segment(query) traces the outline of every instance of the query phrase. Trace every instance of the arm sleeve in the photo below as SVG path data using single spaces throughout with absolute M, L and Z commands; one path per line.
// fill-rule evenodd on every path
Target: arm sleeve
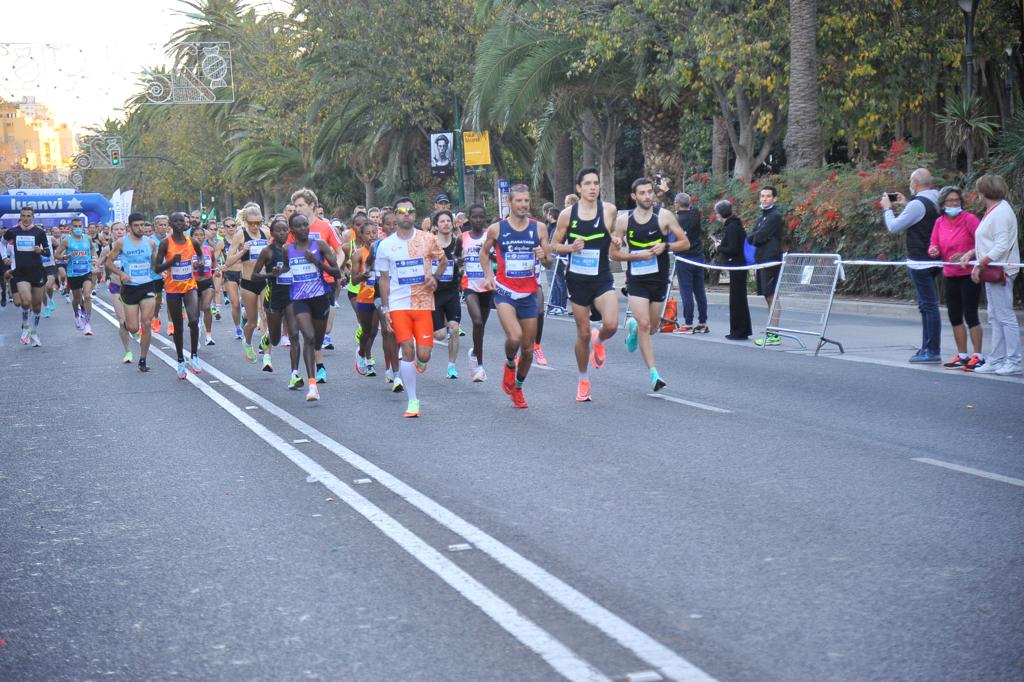
M 887 209 L 883 214 L 887 230 L 892 234 L 904 232 L 923 218 L 925 214 L 925 209 L 921 201 L 910 200 L 897 218 L 891 209 Z

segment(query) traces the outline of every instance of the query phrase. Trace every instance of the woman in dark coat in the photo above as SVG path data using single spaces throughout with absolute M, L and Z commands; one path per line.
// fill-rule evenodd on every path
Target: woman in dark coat
M 729 266 L 745 266 L 744 247 L 746 233 L 740 219 L 733 214 L 733 208 L 730 202 L 723 200 L 715 204 L 714 208 L 716 219 L 724 225 L 722 240 L 716 242 L 717 250 L 723 257 L 723 264 Z M 746 340 L 753 334 L 747 298 L 747 270 L 735 270 L 730 272 L 729 299 L 730 321 L 730 331 L 725 338 L 732 340 Z

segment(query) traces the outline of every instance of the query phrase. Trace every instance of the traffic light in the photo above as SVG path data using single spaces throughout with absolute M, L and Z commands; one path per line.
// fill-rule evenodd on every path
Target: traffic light
M 204 210 L 203 210 L 200 217 L 202 222 L 206 222 L 208 218 L 208 213 Z
M 121 152 L 119 148 L 114 148 L 110 150 L 110 161 L 112 166 L 116 168 L 121 165 Z

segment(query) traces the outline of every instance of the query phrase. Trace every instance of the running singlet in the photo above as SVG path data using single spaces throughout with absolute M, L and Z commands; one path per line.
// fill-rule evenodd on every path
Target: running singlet
M 377 279 L 375 268 L 367 268 L 366 265 L 370 253 L 375 251 L 380 242 L 378 239 L 369 249 L 365 247 L 360 247 L 362 255 L 363 272 L 367 272 L 367 279 L 359 285 L 359 290 L 356 297 L 356 303 L 373 304 L 376 293 L 375 291 Z
M 524 298 L 537 292 L 536 264 L 537 260 L 533 250 L 540 245 L 537 220 L 529 219 L 526 228 L 521 231 L 515 230 L 507 220 L 502 220 L 498 227 L 499 233 L 495 245 L 496 259 L 498 266 L 496 278 L 496 291 L 513 299 Z
M 486 239 L 486 232 L 482 232 L 480 238 L 474 238 L 469 230 L 461 234 L 462 250 L 465 255 L 463 267 L 464 271 L 463 280 L 463 288 L 471 291 L 482 292 L 485 281 L 479 255 Z
M 258 237 L 254 238 L 250 236 L 248 230 L 243 227 L 243 243 L 242 247 L 243 253 L 241 260 L 245 261 L 250 260 L 254 262 L 258 259 L 260 252 L 268 245 L 269 240 L 263 237 L 262 232 L 260 232 Z
M 305 258 L 305 252 L 298 252 L 293 245 L 288 245 L 289 271 L 291 275 L 290 288 L 290 297 L 293 301 L 298 300 L 305 300 L 325 295 L 327 290 L 322 274 L 315 264 Z M 319 243 L 312 240 L 309 244 L 309 249 L 318 259 L 322 258 Z
M 211 246 L 204 241 L 201 246 L 203 254 L 203 261 L 202 265 L 199 269 L 200 273 L 199 277 L 202 279 L 206 279 L 212 277 L 213 261 L 213 250 Z
M 172 294 L 183 294 L 197 287 L 193 265 L 193 260 L 196 254 L 192 240 L 186 237 L 185 244 L 177 244 L 171 236 L 167 240 L 166 262 L 170 262 L 176 254 L 182 254 L 179 262 L 172 265 L 165 273 L 165 292 Z
M 436 291 L 441 292 L 454 289 L 458 286 L 459 280 L 457 276 L 456 259 L 456 249 L 459 243 L 453 235 L 448 247 L 441 247 L 447 259 L 447 264 L 445 269 L 442 274 L 438 277 L 438 285 Z M 431 271 L 435 273 L 439 264 L 439 259 L 432 259 L 431 264 Z
M 567 279 L 594 282 L 614 281 L 609 265 L 609 251 L 611 239 L 603 221 L 603 203 L 598 202 L 596 218 L 584 220 L 579 217 L 579 204 L 573 204 L 571 212 L 567 243 L 571 243 L 578 239 L 584 239 L 584 249 L 570 254 Z
M 71 277 L 79 277 L 91 274 L 93 270 L 93 266 L 91 242 L 90 238 L 85 235 L 77 239 L 74 235 L 67 235 L 68 245 L 66 252 L 67 264 L 67 274 Z
M 654 212 L 647 223 L 641 224 L 637 223 L 632 213 L 629 214 L 626 234 L 629 252 L 644 250 L 666 241 L 659 225 L 658 214 Z M 654 280 L 667 282 L 669 278 L 669 252 L 667 248 L 663 253 L 658 256 L 645 260 L 628 262 L 627 281 L 643 280 Z
M 42 265 L 45 267 L 51 267 L 56 266 L 55 256 L 54 258 L 55 250 L 53 246 L 53 240 L 49 237 L 47 237 L 47 243 L 49 248 L 42 253 Z
M 439 259 L 443 252 L 433 235 L 421 230 L 414 230 L 413 236 L 407 240 L 402 239 L 397 232 L 384 239 L 378 248 L 376 261 L 378 272 L 389 272 L 389 306 L 391 310 L 434 310 L 434 297 L 432 292 L 426 290 L 425 283 L 430 260 Z
M 36 267 L 42 267 L 43 263 L 42 257 L 34 251 L 36 245 L 41 246 L 44 254 L 49 252 L 49 238 L 42 229 L 34 226 L 26 230 L 19 226 L 8 229 L 3 238 L 9 245 L 9 250 L 17 253 L 17 266 L 26 270 Z M 12 258 L 12 270 L 14 265 Z
M 131 237 L 127 235 L 123 238 L 120 259 L 123 265 L 122 269 L 129 275 L 130 281 L 121 284 L 135 286 L 147 284 L 160 278 L 152 269 L 152 258 L 155 249 L 151 238 L 143 236 L 137 243 Z
M 340 249 L 341 243 L 333 227 L 326 220 L 318 218 L 310 225 L 308 237 L 310 242 L 323 241 L 337 254 Z M 335 280 L 331 275 L 323 272 L 323 279 L 328 284 L 333 284 Z M 294 237 L 290 232 L 287 239 L 288 244 L 294 243 Z

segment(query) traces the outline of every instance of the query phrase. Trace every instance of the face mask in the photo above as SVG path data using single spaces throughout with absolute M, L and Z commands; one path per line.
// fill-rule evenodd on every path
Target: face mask
M 944 212 L 951 217 L 955 217 L 962 212 L 962 208 L 958 207 L 945 207 Z
M 79 227 L 73 227 L 72 229 L 72 233 L 77 237 L 83 236 L 82 235 L 84 231 L 83 228 Z

